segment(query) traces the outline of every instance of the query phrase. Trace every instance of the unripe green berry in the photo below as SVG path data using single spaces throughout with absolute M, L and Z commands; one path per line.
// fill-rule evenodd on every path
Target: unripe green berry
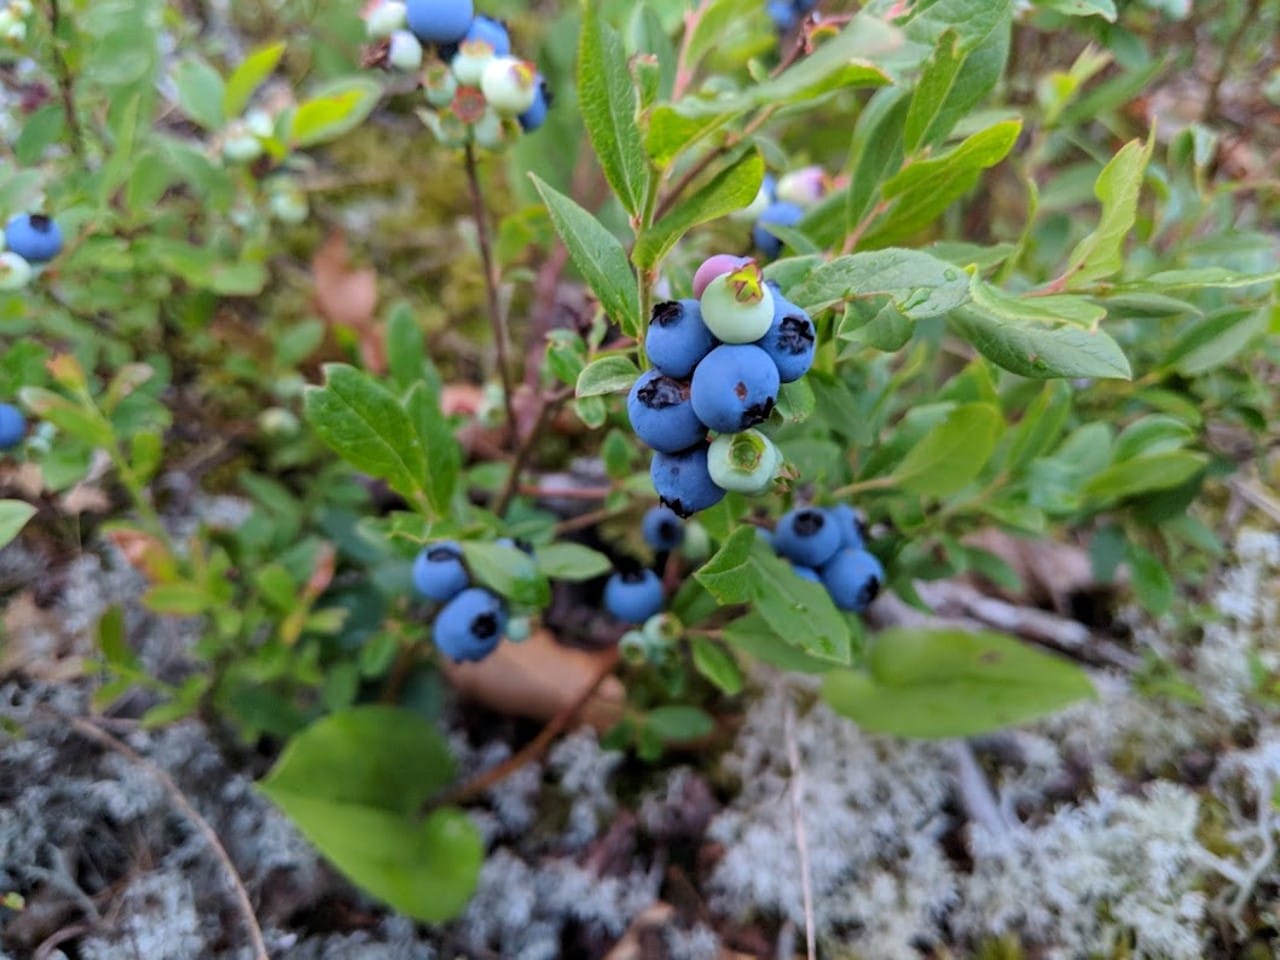
M 243 121 L 236 121 L 229 125 L 224 136 L 222 147 L 222 152 L 225 159 L 234 163 L 249 163 L 259 158 L 263 152 L 263 148 L 259 138 L 252 133 Z
M 31 281 L 34 272 L 30 263 L 25 259 L 17 254 L 10 251 L 0 253 L 0 291 L 11 291 L 23 288 Z
M 654 644 L 669 645 L 678 641 L 683 634 L 683 625 L 677 617 L 668 613 L 659 613 L 647 619 L 642 628 L 642 632 L 646 639 Z
M 531 620 L 527 617 L 516 617 L 508 620 L 506 636 L 509 641 L 516 643 L 521 643 L 528 639 L 532 631 Z
M 649 641 L 641 631 L 632 629 L 623 634 L 619 642 L 619 653 L 625 661 L 633 665 L 639 665 L 645 663 L 649 657 Z
M 763 492 L 772 482 L 783 462 L 782 454 L 768 437 L 756 430 L 750 429 L 739 433 L 719 435 L 712 443 L 708 455 L 708 467 L 712 480 L 722 489 L 751 495 Z
M 504 116 L 517 117 L 531 108 L 537 96 L 537 74 L 532 65 L 512 57 L 496 57 L 485 66 L 481 80 L 481 89 L 490 106 Z
M 404 72 L 415 72 L 421 67 L 423 59 L 423 49 L 420 41 L 413 34 L 406 30 L 397 30 L 391 35 L 388 49 L 387 62 L 394 68 Z
M 246 130 L 259 139 L 265 139 L 274 135 L 274 121 L 270 114 L 260 108 L 255 108 L 246 112 L 243 123 Z
M 309 212 L 309 204 L 305 193 L 295 184 L 291 182 L 274 186 L 267 202 L 271 215 L 285 224 L 296 225 L 305 221 Z
M 704 560 L 710 555 L 711 547 L 710 537 L 705 528 L 695 520 L 690 520 L 685 523 L 685 536 L 681 548 L 681 552 L 687 560 L 695 563 Z
M 423 74 L 423 86 L 425 98 L 430 105 L 439 108 L 443 108 L 449 106 L 453 100 L 458 88 L 457 80 L 448 66 L 438 60 L 433 60 L 427 64 Z
M 494 109 L 487 109 L 482 117 L 473 126 L 472 133 L 475 144 L 484 149 L 498 152 L 506 146 L 506 129 L 502 118 Z
M 724 343 L 735 344 L 753 343 L 764 335 L 772 324 L 774 308 L 773 294 L 765 284 L 762 271 L 753 259 L 736 270 L 717 277 L 706 286 L 700 300 L 703 321 L 714 336 Z
M 271 407 L 262 411 L 258 416 L 258 424 L 263 433 L 269 436 L 281 438 L 290 438 L 297 435 L 301 427 L 298 417 L 290 410 L 279 407 Z
M 366 28 L 368 37 L 372 39 L 380 39 L 389 37 L 397 31 L 405 29 L 407 22 L 406 4 L 397 0 L 382 0 L 369 14 L 366 20 Z
M 480 87 L 485 68 L 495 59 L 493 47 L 489 43 L 482 41 L 469 41 L 461 44 L 450 64 L 450 68 L 459 84 L 466 86 Z

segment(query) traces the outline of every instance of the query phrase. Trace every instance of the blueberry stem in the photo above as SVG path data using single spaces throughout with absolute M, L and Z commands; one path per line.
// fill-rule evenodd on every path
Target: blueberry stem
M 73 152 L 83 166 L 85 159 L 85 151 L 83 131 L 78 120 L 74 98 L 74 79 L 66 59 L 63 54 L 58 36 L 61 20 L 60 5 L 59 0 L 50 0 L 49 9 L 49 23 L 51 38 L 51 47 L 58 87 Z
M 489 318 L 497 355 L 497 364 L 502 382 L 507 433 L 513 441 L 519 433 L 514 412 L 512 379 L 508 363 L 508 333 L 506 319 L 501 307 L 499 291 L 499 275 L 494 261 L 488 221 L 488 213 L 478 171 L 478 165 L 473 144 L 467 143 L 465 150 L 465 163 L 472 201 L 478 241 L 482 258 Z

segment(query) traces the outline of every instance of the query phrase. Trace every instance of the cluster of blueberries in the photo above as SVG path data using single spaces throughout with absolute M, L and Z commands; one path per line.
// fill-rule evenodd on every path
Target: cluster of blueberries
M 625 623 L 640 624 L 661 613 L 664 603 L 663 585 L 659 577 L 652 570 L 640 568 L 616 570 L 606 583 L 604 598 L 605 609 L 611 616 Z M 686 541 L 686 526 L 681 517 L 668 507 L 659 505 L 649 509 L 642 520 L 642 534 L 647 544 L 660 555 L 678 548 Z
M 764 279 L 756 260 L 720 254 L 707 259 L 694 274 L 693 298 L 658 303 L 654 308 L 644 347 L 652 368 L 638 378 L 627 397 L 627 413 L 637 437 L 655 451 L 651 466 L 651 478 L 661 502 L 683 518 L 717 504 L 728 490 L 756 495 L 770 485 L 782 464 L 782 455 L 767 436 L 752 428 L 768 419 L 776 403 L 781 384 L 799 380 L 812 367 L 817 334 L 809 314 L 786 299 L 777 285 Z M 717 434 L 709 443 L 708 430 Z
M 770 226 L 792 228 L 798 225 L 808 210 L 819 202 L 833 189 L 834 181 L 820 166 L 809 166 L 777 176 L 767 174 L 756 197 L 750 205 L 734 215 L 736 219 L 752 221 L 752 242 L 765 258 L 774 259 L 781 253 L 783 241 L 770 230 Z
M 437 648 L 445 655 L 458 662 L 482 660 L 494 651 L 509 627 L 507 607 L 503 599 L 485 588 L 473 586 L 471 577 L 465 565 L 463 551 L 455 541 L 443 541 L 425 546 L 415 558 L 412 571 L 413 588 L 424 598 L 442 604 L 434 620 L 433 637 Z
M 818 0 L 767 0 L 766 10 L 778 33 L 786 33 L 793 29 L 801 20 L 804 16 L 814 10 L 817 6 Z
M 380 0 L 365 16 L 368 36 L 381 44 L 379 61 L 399 71 L 419 74 L 427 101 L 437 112 L 423 112 L 423 118 L 442 142 L 454 147 L 473 143 L 486 149 L 499 150 L 517 131 L 532 132 L 545 122 L 551 98 L 544 79 L 533 64 L 512 55 L 511 38 L 504 23 L 475 13 L 473 0 Z
M 842 610 L 861 613 L 867 609 L 879 593 L 885 578 L 885 572 L 879 560 L 865 548 L 865 540 L 856 512 L 849 505 L 841 504 L 828 509 L 809 507 L 794 509 L 780 518 L 773 533 L 758 527 L 758 534 L 768 540 L 777 554 L 790 561 L 793 570 L 800 577 L 823 584 L 836 606 Z
M 31 0 L 9 0 L 5 3 L 0 3 L 0 41 L 14 48 L 20 47 L 27 40 L 27 31 L 26 18 L 30 16 L 34 8 Z
M 39 268 L 56 257 L 63 249 L 63 236 L 56 222 L 45 214 L 21 213 L 10 218 L 5 227 L 0 245 L 0 291 L 10 291 L 20 289 L 29 283 Z

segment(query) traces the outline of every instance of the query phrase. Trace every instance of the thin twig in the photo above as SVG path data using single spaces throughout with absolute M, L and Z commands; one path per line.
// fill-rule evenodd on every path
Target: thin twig
M 532 741 L 503 762 L 478 774 L 432 802 L 431 806 L 463 804 L 480 796 L 522 767 L 538 759 L 554 740 L 573 720 L 613 671 L 618 662 L 618 652 L 615 646 L 602 658 L 596 673 L 591 681 L 573 701 L 565 705 L 547 724 Z
M 1210 85 L 1203 112 L 1200 119 L 1207 122 L 1213 120 L 1218 110 L 1221 89 L 1236 56 L 1237 48 L 1248 30 L 1256 24 L 1262 0 L 1249 0 L 1248 7 L 1223 47 L 1218 68 Z
M 74 83 L 72 74 L 63 53 L 57 36 L 61 21 L 60 5 L 59 0 L 50 0 L 49 21 L 51 36 L 51 48 L 61 101 L 68 129 L 71 136 L 71 147 L 78 161 L 83 165 L 85 160 L 85 150 L 83 132 L 77 116 L 74 99 Z
M 1002 814 L 990 785 L 967 740 L 956 740 L 951 747 L 956 767 L 956 780 L 962 802 L 971 821 L 980 825 L 994 836 L 1001 836 L 1009 832 L 1009 826 Z
M 573 395 L 573 389 L 566 386 L 551 393 L 543 395 L 537 417 L 515 453 L 504 489 L 496 503 L 494 511 L 499 517 L 504 516 L 519 488 L 521 475 L 540 439 L 543 432 L 563 403 Z M 512 420 L 513 430 L 516 422 Z
M 804 815 L 803 794 L 804 790 L 803 775 L 795 732 L 794 704 L 787 697 L 784 713 L 784 734 L 790 771 L 790 795 L 794 832 L 800 860 L 803 907 L 805 923 L 807 959 L 816 960 L 816 933 L 815 929 L 811 869 Z
M 554 536 L 560 537 L 573 532 L 594 526 L 613 517 L 620 511 L 613 508 L 603 508 L 567 519 L 558 523 L 554 528 Z
M 513 439 L 517 436 L 518 429 L 514 412 L 513 386 L 508 361 L 508 333 L 499 293 L 499 279 L 493 253 L 488 221 L 488 213 L 478 171 L 478 165 L 473 146 L 469 143 L 465 149 L 465 164 L 473 206 L 473 210 L 484 273 L 488 312 L 497 355 L 497 363 L 503 388 L 505 412 L 508 434 Z
M 657 205 L 653 220 L 658 221 L 674 206 L 683 192 L 717 160 L 761 128 L 772 116 L 777 109 L 773 104 L 760 111 L 743 129 L 739 135 L 727 137 L 720 147 L 708 151 L 693 164 L 667 192 Z
M 71 718 L 72 727 L 80 735 L 124 756 L 144 769 L 156 779 L 185 817 L 197 828 L 222 868 L 231 886 L 236 905 L 241 915 L 253 949 L 255 960 L 269 960 L 269 955 L 247 891 L 229 856 L 209 823 L 204 819 L 169 775 L 155 763 L 143 757 L 122 741 L 82 718 Z

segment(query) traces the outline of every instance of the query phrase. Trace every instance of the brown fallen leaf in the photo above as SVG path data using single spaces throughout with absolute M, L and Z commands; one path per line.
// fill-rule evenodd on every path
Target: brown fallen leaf
M 462 694 L 500 713 L 546 722 L 575 702 L 614 655 L 612 651 L 588 651 L 560 645 L 550 631 L 538 628 L 522 643 L 502 642 L 491 656 L 480 662 L 456 664 L 442 658 L 446 676 Z M 580 711 L 580 720 L 603 732 L 615 725 L 622 715 L 626 692 L 617 677 L 607 677 Z
M 363 364 L 371 372 L 382 375 L 386 370 L 386 358 L 382 334 L 376 321 L 377 289 L 377 271 L 372 268 L 357 268 L 352 266 L 345 236 L 341 231 L 334 230 L 312 259 L 314 298 L 318 311 L 331 327 L 345 327 L 355 332 Z
M 40 609 L 30 591 L 23 591 L 15 596 L 3 610 L 3 640 L 0 644 L 0 678 L 16 674 L 51 683 L 66 683 L 84 676 L 86 672 L 85 657 L 75 649 L 77 640 L 63 631 L 63 617 L 55 610 Z

